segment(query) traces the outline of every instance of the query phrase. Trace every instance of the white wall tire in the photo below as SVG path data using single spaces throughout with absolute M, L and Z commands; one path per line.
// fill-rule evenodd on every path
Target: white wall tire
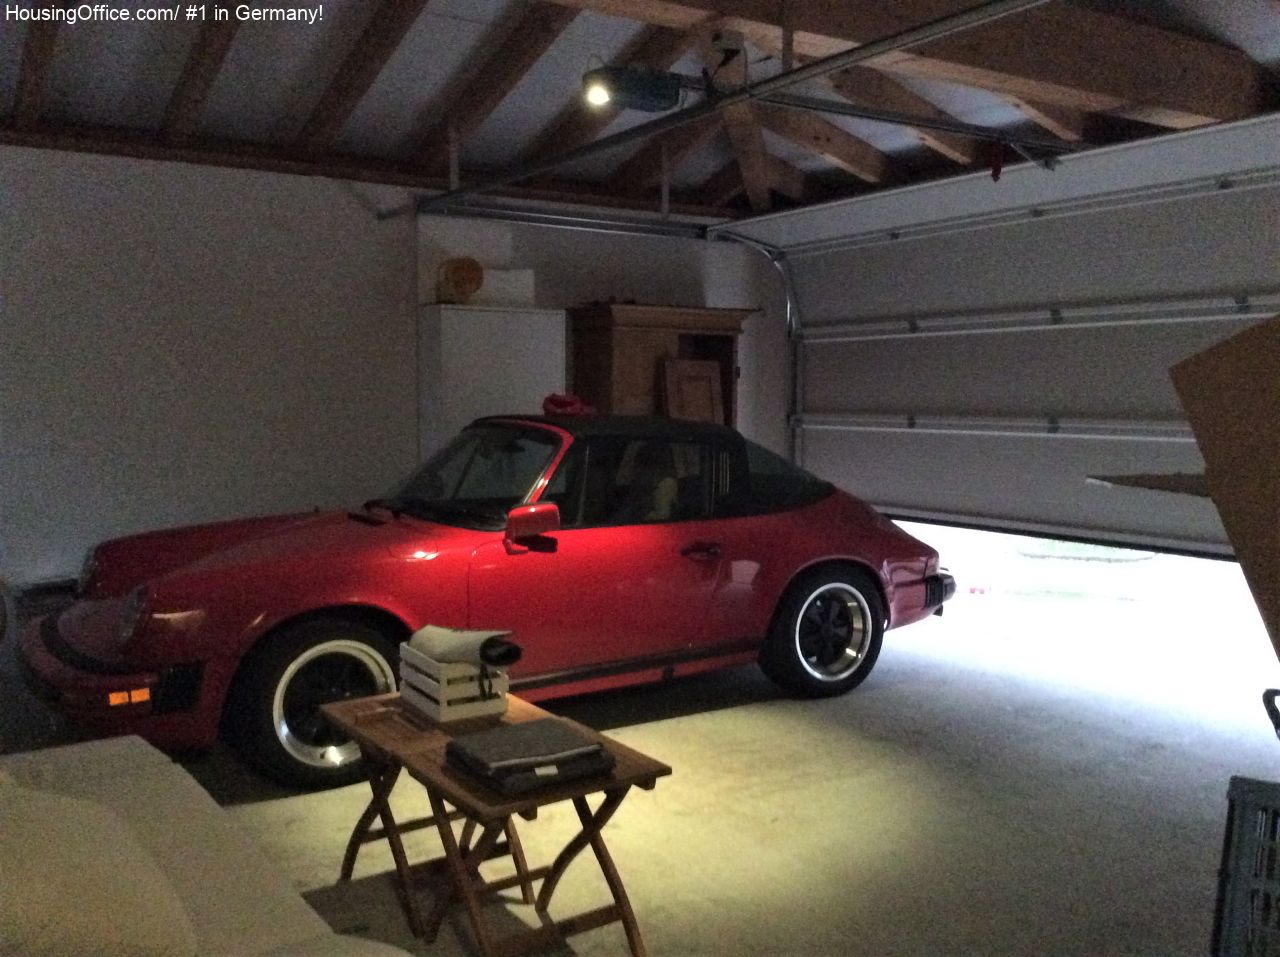
M 394 691 L 398 664 L 395 643 L 368 623 L 335 618 L 304 621 L 267 638 L 244 660 L 228 706 L 228 716 L 240 754 L 270 777 L 291 786 L 314 787 L 348 783 L 364 776 L 356 744 L 341 737 L 325 722 L 318 709 L 322 703 Z

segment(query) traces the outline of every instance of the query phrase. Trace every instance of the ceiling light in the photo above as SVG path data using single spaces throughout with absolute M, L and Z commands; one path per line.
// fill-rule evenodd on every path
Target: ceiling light
M 611 103 L 623 109 L 632 109 L 645 112 L 661 112 L 673 109 L 678 105 L 683 82 L 681 77 L 674 73 L 606 66 L 587 71 L 583 76 L 583 90 L 586 101 L 597 108 Z
M 600 107 L 609 103 L 612 98 L 608 86 L 604 83 L 597 79 L 588 81 L 584 79 L 584 96 L 588 104 L 595 107 Z

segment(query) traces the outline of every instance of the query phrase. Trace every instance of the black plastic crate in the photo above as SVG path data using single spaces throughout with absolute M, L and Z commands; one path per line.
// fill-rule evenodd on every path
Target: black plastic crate
M 1236 776 L 1231 779 L 1228 791 L 1228 807 L 1211 952 L 1214 957 L 1280 957 L 1280 784 Z

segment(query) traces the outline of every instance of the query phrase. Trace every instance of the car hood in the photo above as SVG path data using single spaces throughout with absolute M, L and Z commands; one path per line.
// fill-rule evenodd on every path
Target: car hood
M 445 539 L 467 534 L 465 530 L 404 516 L 384 519 L 362 513 L 328 512 L 316 514 L 201 556 L 191 562 L 171 570 L 170 576 L 220 572 L 236 568 L 251 570 L 283 565 L 292 569 L 309 564 L 344 562 L 359 558 L 382 557 L 393 558 Z

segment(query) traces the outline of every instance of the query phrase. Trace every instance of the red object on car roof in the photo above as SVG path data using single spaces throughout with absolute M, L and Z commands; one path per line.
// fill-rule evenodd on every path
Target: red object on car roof
M 560 415 L 594 415 L 598 412 L 595 407 L 584 402 L 580 397 L 570 394 L 549 394 L 543 401 L 542 409 L 544 414 L 549 416 Z

